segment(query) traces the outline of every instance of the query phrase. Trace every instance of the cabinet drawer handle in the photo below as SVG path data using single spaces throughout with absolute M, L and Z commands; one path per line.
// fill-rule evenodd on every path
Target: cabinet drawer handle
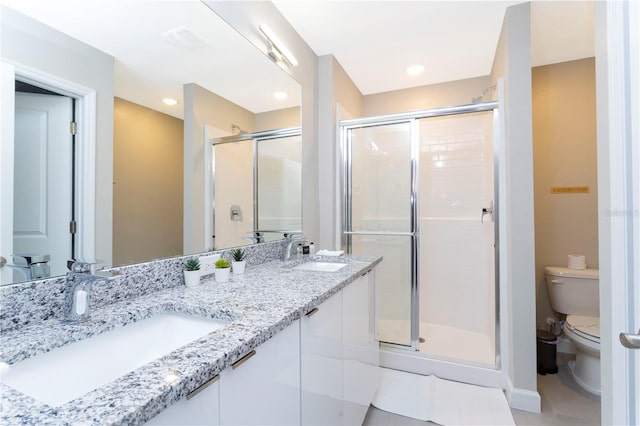
M 232 369 L 236 369 L 237 368 L 256 354 L 256 350 L 252 350 L 244 356 L 235 362 L 231 364 Z
M 319 308 L 315 307 L 317 308 L 314 308 L 310 311 L 305 314 L 306 317 L 310 317 L 319 311 Z
M 186 396 L 186 399 L 189 400 L 194 397 L 202 391 L 219 380 L 219 373 L 212 378 L 206 382 L 201 385 Z

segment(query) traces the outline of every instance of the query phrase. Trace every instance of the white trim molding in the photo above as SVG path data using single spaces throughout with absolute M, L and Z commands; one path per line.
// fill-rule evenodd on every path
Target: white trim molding
M 638 260 L 640 249 L 640 221 L 638 212 L 640 188 L 640 149 L 638 117 L 640 113 L 639 44 L 638 40 L 640 9 L 636 1 L 596 2 L 595 6 L 598 178 L 600 286 L 601 352 L 601 378 L 602 424 L 637 424 L 640 420 L 640 352 L 624 348 L 617 337 L 620 332 L 636 332 L 640 324 L 638 293 L 640 289 L 640 266 Z
M 507 399 L 511 408 L 537 413 L 541 413 L 541 397 L 537 391 L 527 390 L 526 389 L 514 388 L 508 377 L 506 382 L 505 391 Z

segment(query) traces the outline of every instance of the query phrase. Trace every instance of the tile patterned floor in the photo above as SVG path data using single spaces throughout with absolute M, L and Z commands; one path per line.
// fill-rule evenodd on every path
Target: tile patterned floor
M 561 354 L 558 358 L 559 373 L 554 375 L 538 376 L 538 390 L 541 395 L 542 403 L 542 412 L 538 414 L 512 409 L 512 414 L 517 426 L 536 426 L 540 425 L 563 426 L 583 426 L 600 425 L 600 398 L 589 393 L 578 387 L 571 377 L 567 365 L 568 360 L 573 357 Z M 418 426 L 435 424 L 383 411 L 371 406 L 363 422 L 363 426 Z

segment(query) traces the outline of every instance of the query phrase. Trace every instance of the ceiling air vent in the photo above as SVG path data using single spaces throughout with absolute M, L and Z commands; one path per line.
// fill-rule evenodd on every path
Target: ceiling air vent
M 205 40 L 188 28 L 183 26 L 179 26 L 162 33 L 162 37 L 169 43 L 176 47 L 191 49 L 195 49 L 203 47 L 206 45 Z

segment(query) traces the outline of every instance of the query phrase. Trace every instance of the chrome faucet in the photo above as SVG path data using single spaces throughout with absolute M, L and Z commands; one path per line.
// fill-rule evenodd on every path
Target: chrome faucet
M 290 260 L 291 256 L 291 250 L 292 246 L 302 244 L 305 242 L 305 238 L 302 234 L 298 233 L 290 233 L 285 235 L 284 242 L 286 243 L 283 249 L 283 255 L 282 260 Z
M 68 267 L 70 271 L 67 273 L 66 282 L 64 312 L 65 310 L 65 321 L 72 322 L 78 322 L 85 321 L 89 316 L 89 308 L 91 292 L 93 284 L 100 281 L 110 281 L 121 275 L 119 272 L 111 271 L 98 271 L 91 273 L 91 268 L 95 263 L 75 261 L 68 261 Z
M 19 270 L 24 274 L 26 280 L 48 278 L 50 275 L 50 266 L 48 263 L 50 260 L 50 255 L 46 254 L 42 255 L 38 254 L 16 254 L 12 256 L 13 260 L 13 264 L 4 263 L 0 266 L 5 266 Z

